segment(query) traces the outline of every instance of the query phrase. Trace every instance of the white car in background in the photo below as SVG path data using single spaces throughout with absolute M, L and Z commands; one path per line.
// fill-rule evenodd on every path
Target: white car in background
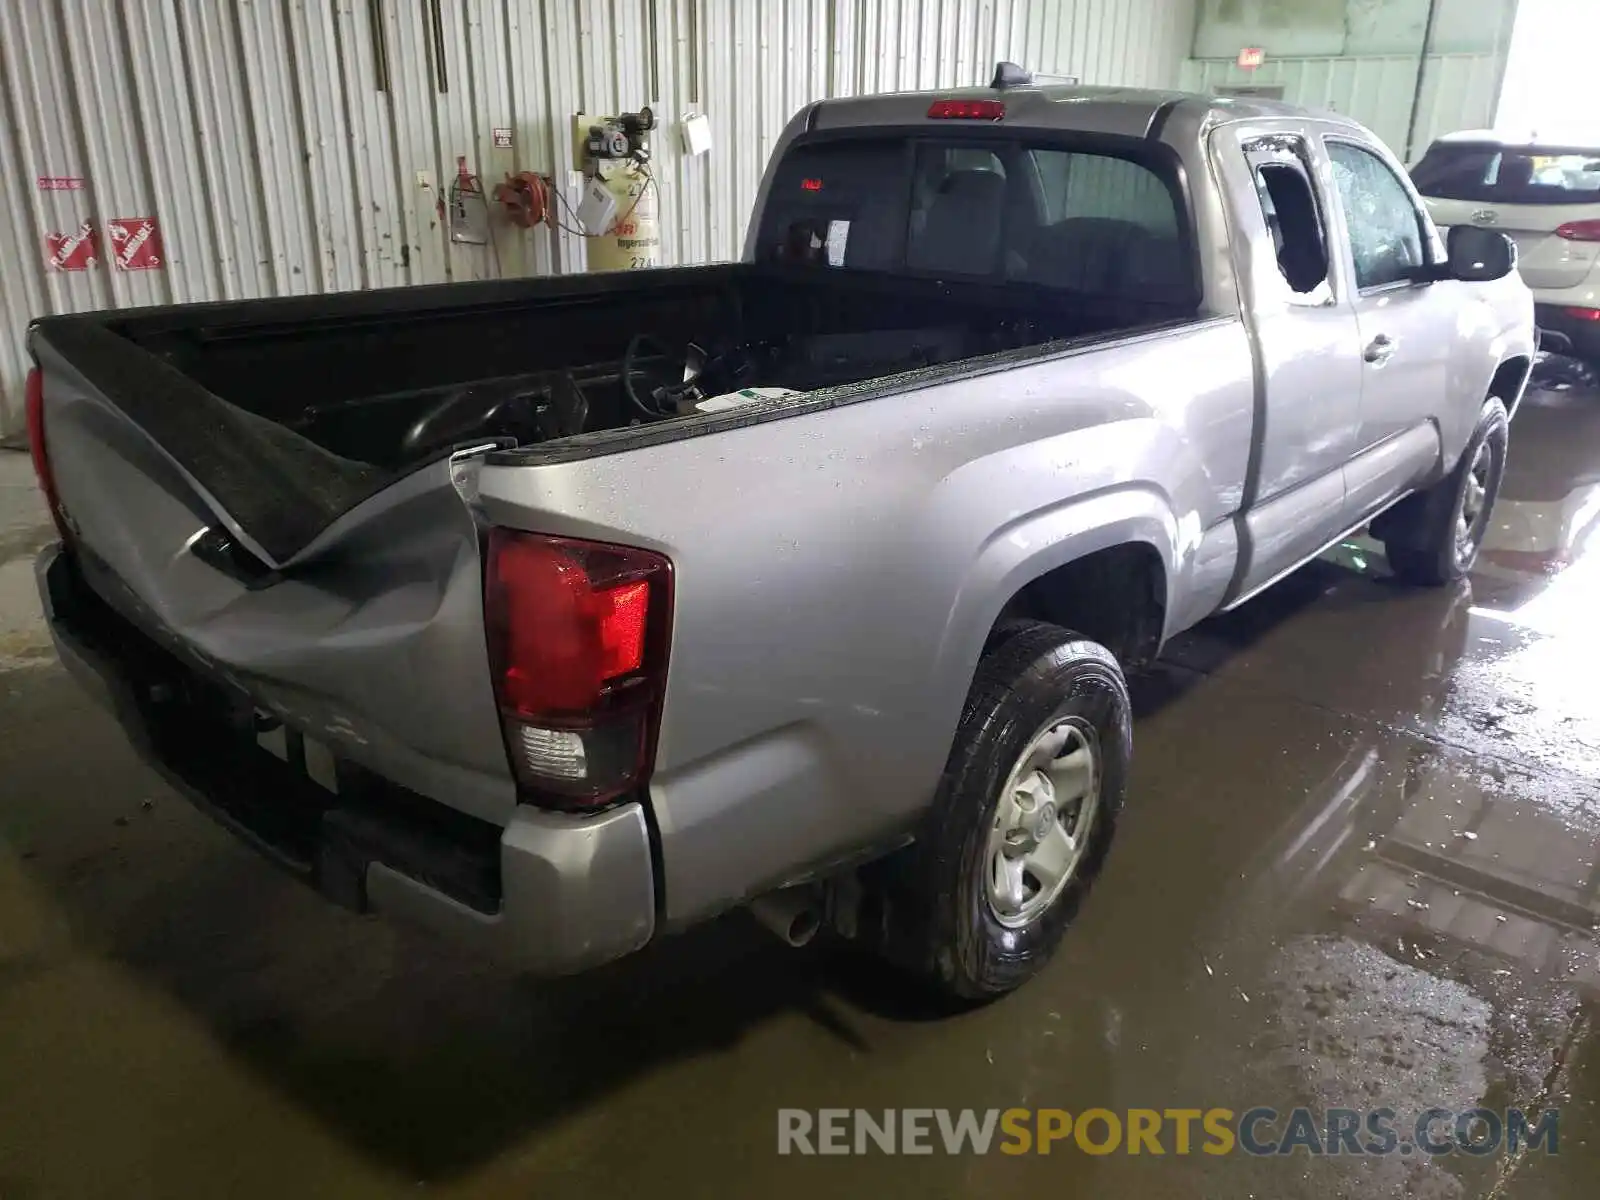
M 1456 225 L 1475 225 L 1504 231 L 1517 242 L 1520 273 L 1534 294 L 1537 323 L 1550 350 L 1566 350 L 1600 367 L 1600 131 L 1574 139 L 1535 135 L 1523 137 L 1484 131 L 1467 131 L 1448 135 L 1434 142 L 1410 173 L 1440 231 Z

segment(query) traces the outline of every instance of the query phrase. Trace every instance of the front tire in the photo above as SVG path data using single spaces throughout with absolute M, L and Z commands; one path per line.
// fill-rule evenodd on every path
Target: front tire
M 1492 396 L 1484 405 L 1477 426 L 1455 469 L 1431 489 L 1409 498 L 1394 510 L 1383 533 L 1386 554 L 1395 576 L 1403 582 L 1423 586 L 1441 586 L 1464 577 L 1476 562 L 1505 470 L 1508 441 L 1508 418 L 1503 402 Z
M 1131 746 L 1131 708 L 1122 672 L 1108 649 L 1060 627 L 1034 622 L 1006 636 L 979 664 L 926 828 L 908 852 L 890 910 L 898 914 L 900 955 L 948 997 L 969 1000 L 989 998 L 1014 989 L 1041 970 L 1070 925 L 1102 864 L 1123 805 Z

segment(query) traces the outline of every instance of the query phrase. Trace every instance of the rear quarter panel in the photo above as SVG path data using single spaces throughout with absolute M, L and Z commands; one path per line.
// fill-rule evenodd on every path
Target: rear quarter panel
M 908 831 L 934 793 L 984 639 L 1005 602 L 1027 581 L 1086 552 L 1126 540 L 1150 543 L 1168 566 L 1168 624 L 1219 599 L 1233 562 L 1203 548 L 1240 502 L 1249 448 L 1252 393 L 1248 345 L 1238 320 L 1221 319 L 1099 347 L 1056 352 L 1013 366 L 746 427 L 577 462 L 484 468 L 479 481 L 485 515 L 493 523 L 656 548 L 673 558 L 677 593 L 669 678 L 651 799 L 662 842 L 667 920 L 681 923 Z

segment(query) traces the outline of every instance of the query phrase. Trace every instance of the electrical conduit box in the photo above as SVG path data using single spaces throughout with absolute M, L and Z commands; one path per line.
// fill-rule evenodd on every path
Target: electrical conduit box
M 589 160 L 586 151 L 589 129 L 601 119 L 582 113 L 575 113 L 572 118 L 570 146 L 571 150 L 572 170 L 582 173 L 588 165 Z

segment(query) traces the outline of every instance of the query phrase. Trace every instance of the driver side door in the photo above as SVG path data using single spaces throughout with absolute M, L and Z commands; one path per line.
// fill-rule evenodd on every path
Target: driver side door
M 1334 181 L 1335 205 L 1343 229 L 1338 264 L 1346 276 L 1358 328 L 1360 352 L 1360 411 L 1354 452 L 1345 467 L 1346 512 L 1350 525 L 1364 519 L 1425 477 L 1438 463 L 1441 453 L 1437 419 L 1447 394 L 1452 345 L 1451 330 L 1441 325 L 1438 297 L 1419 272 L 1444 256 L 1437 233 L 1397 164 L 1374 146 L 1341 136 L 1323 138 Z
M 1346 528 L 1343 469 L 1355 451 L 1359 429 L 1361 379 L 1357 353 L 1357 325 L 1347 288 L 1329 253 L 1337 240 L 1331 216 L 1326 162 L 1302 122 L 1278 121 L 1224 125 L 1211 136 L 1212 156 L 1230 201 L 1230 247 L 1250 326 L 1258 370 L 1255 454 L 1244 500 L 1244 546 L 1226 604 L 1238 604 L 1314 554 Z

